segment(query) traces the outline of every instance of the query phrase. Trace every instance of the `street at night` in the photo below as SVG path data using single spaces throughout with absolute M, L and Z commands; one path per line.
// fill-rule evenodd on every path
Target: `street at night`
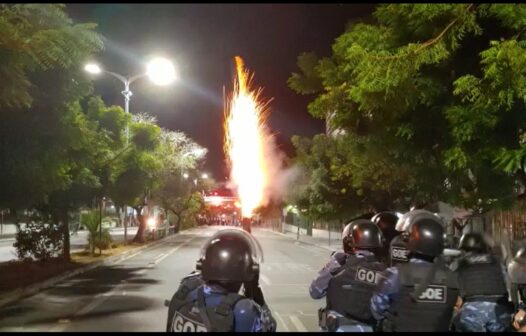
M 319 4 L 83 3 L 0 3 L 0 332 L 36 332 L 526 332 L 526 5 L 517 3 Z
M 167 311 L 163 301 L 171 298 L 181 279 L 193 270 L 202 244 L 216 231 L 226 227 L 195 228 L 179 235 L 173 236 L 160 244 L 112 265 L 105 266 L 68 279 L 36 295 L 0 309 L 0 331 L 77 331 L 82 332 L 121 331 L 165 331 Z M 264 252 L 264 258 L 260 279 L 265 297 L 278 323 L 278 331 L 317 331 L 317 310 L 325 304 L 324 300 L 315 301 L 309 297 L 308 287 L 331 252 L 326 249 L 303 243 L 269 230 L 255 229 L 254 234 L 261 244 Z

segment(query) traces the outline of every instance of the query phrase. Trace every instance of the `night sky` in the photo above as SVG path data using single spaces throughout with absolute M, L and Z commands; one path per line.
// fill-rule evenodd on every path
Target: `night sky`
M 281 149 L 290 155 L 293 151 L 289 140 L 292 135 L 310 136 L 324 131 L 324 121 L 312 118 L 307 111 L 307 105 L 314 97 L 298 95 L 289 89 L 286 82 L 291 73 L 297 71 L 297 56 L 304 51 L 313 51 L 322 56 L 329 56 L 334 39 L 343 33 L 348 20 L 370 15 L 375 5 L 368 4 L 150 4 L 67 4 L 67 11 L 76 22 L 94 22 L 98 24 L 98 30 L 105 38 L 105 49 L 95 60 L 107 70 L 126 75 L 134 75 L 143 71 L 149 56 L 159 55 L 171 58 L 175 63 L 181 78 L 179 82 L 169 87 L 157 87 L 144 78 L 132 84 L 133 95 L 130 105 L 131 113 L 147 112 L 157 117 L 161 127 L 184 132 L 201 145 L 209 149 L 205 167 L 219 182 L 228 176 L 222 149 L 223 127 L 223 109 L 222 92 L 223 84 L 230 91 L 233 73 L 233 57 L 238 55 L 243 58 L 248 69 L 255 73 L 254 84 L 264 88 L 263 97 L 272 98 L 269 125 L 276 136 Z M 123 105 L 122 84 L 110 77 L 96 79 L 95 93 L 101 95 L 107 104 Z

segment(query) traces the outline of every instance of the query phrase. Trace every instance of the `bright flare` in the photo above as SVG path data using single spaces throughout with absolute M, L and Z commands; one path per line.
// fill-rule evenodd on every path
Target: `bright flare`
M 224 149 L 231 168 L 231 180 L 237 188 L 237 193 L 240 200 L 242 217 L 251 217 L 254 210 L 264 202 L 266 189 L 269 182 L 268 173 L 268 168 L 265 156 L 266 135 L 265 128 L 266 105 L 257 101 L 261 90 L 251 91 L 250 86 L 251 77 L 244 67 L 243 61 L 240 57 L 236 56 L 237 81 L 234 82 L 234 89 L 233 96 L 229 101 L 225 117 L 225 145 Z

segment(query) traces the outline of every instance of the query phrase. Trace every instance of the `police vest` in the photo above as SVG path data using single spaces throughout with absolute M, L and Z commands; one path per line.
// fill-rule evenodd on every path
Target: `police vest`
M 173 296 L 169 307 L 167 329 L 168 332 L 234 332 L 234 315 L 233 308 L 238 301 L 244 297 L 236 293 L 229 293 L 224 296 L 219 305 L 200 310 L 202 308 L 197 298 L 192 298 L 190 293 L 195 290 L 200 290 L 204 284 L 203 280 L 197 277 L 182 284 L 178 290 Z M 203 320 L 203 313 L 206 313 L 205 317 L 208 321 Z
M 399 293 L 394 300 L 386 313 L 386 317 L 382 323 L 382 331 L 397 332 L 403 331 L 426 332 L 445 332 L 449 331 L 450 323 L 454 308 L 458 295 L 458 283 L 454 273 L 448 269 L 444 268 L 439 268 L 436 272 L 431 282 L 426 288 L 417 298 L 413 298 L 411 294 L 415 291 L 415 286 L 423 281 L 434 264 L 406 263 L 396 266 L 399 272 L 401 288 Z
M 386 265 L 379 262 L 374 256 L 358 257 L 354 255 L 350 255 L 347 259 L 345 264 L 333 276 L 329 282 L 327 293 L 327 309 L 333 310 L 349 318 L 369 324 L 373 324 L 373 320 L 370 309 L 370 301 L 377 284 L 381 272 L 386 269 Z
M 390 246 L 389 256 L 391 266 L 395 266 L 401 263 L 407 263 L 409 260 L 409 252 L 410 252 L 407 248 L 407 244 L 403 240 L 401 234 L 392 240 Z
M 460 294 L 464 300 L 474 296 L 507 296 L 507 289 L 499 260 L 495 257 L 489 254 L 473 254 L 469 253 L 459 261 L 458 273 L 459 277 Z

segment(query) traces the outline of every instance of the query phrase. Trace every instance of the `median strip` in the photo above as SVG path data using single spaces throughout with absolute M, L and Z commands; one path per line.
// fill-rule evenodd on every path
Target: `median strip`
M 0 295 L 0 307 L 2 307 L 26 297 L 34 295 L 39 292 L 67 279 L 104 265 L 113 265 L 133 257 L 143 252 L 143 250 L 163 244 L 168 240 L 177 236 L 172 235 L 125 252 L 114 256 L 107 257 L 102 260 L 92 262 L 84 266 L 81 266 L 71 271 L 60 274 L 47 280 L 8 292 L 4 294 Z

